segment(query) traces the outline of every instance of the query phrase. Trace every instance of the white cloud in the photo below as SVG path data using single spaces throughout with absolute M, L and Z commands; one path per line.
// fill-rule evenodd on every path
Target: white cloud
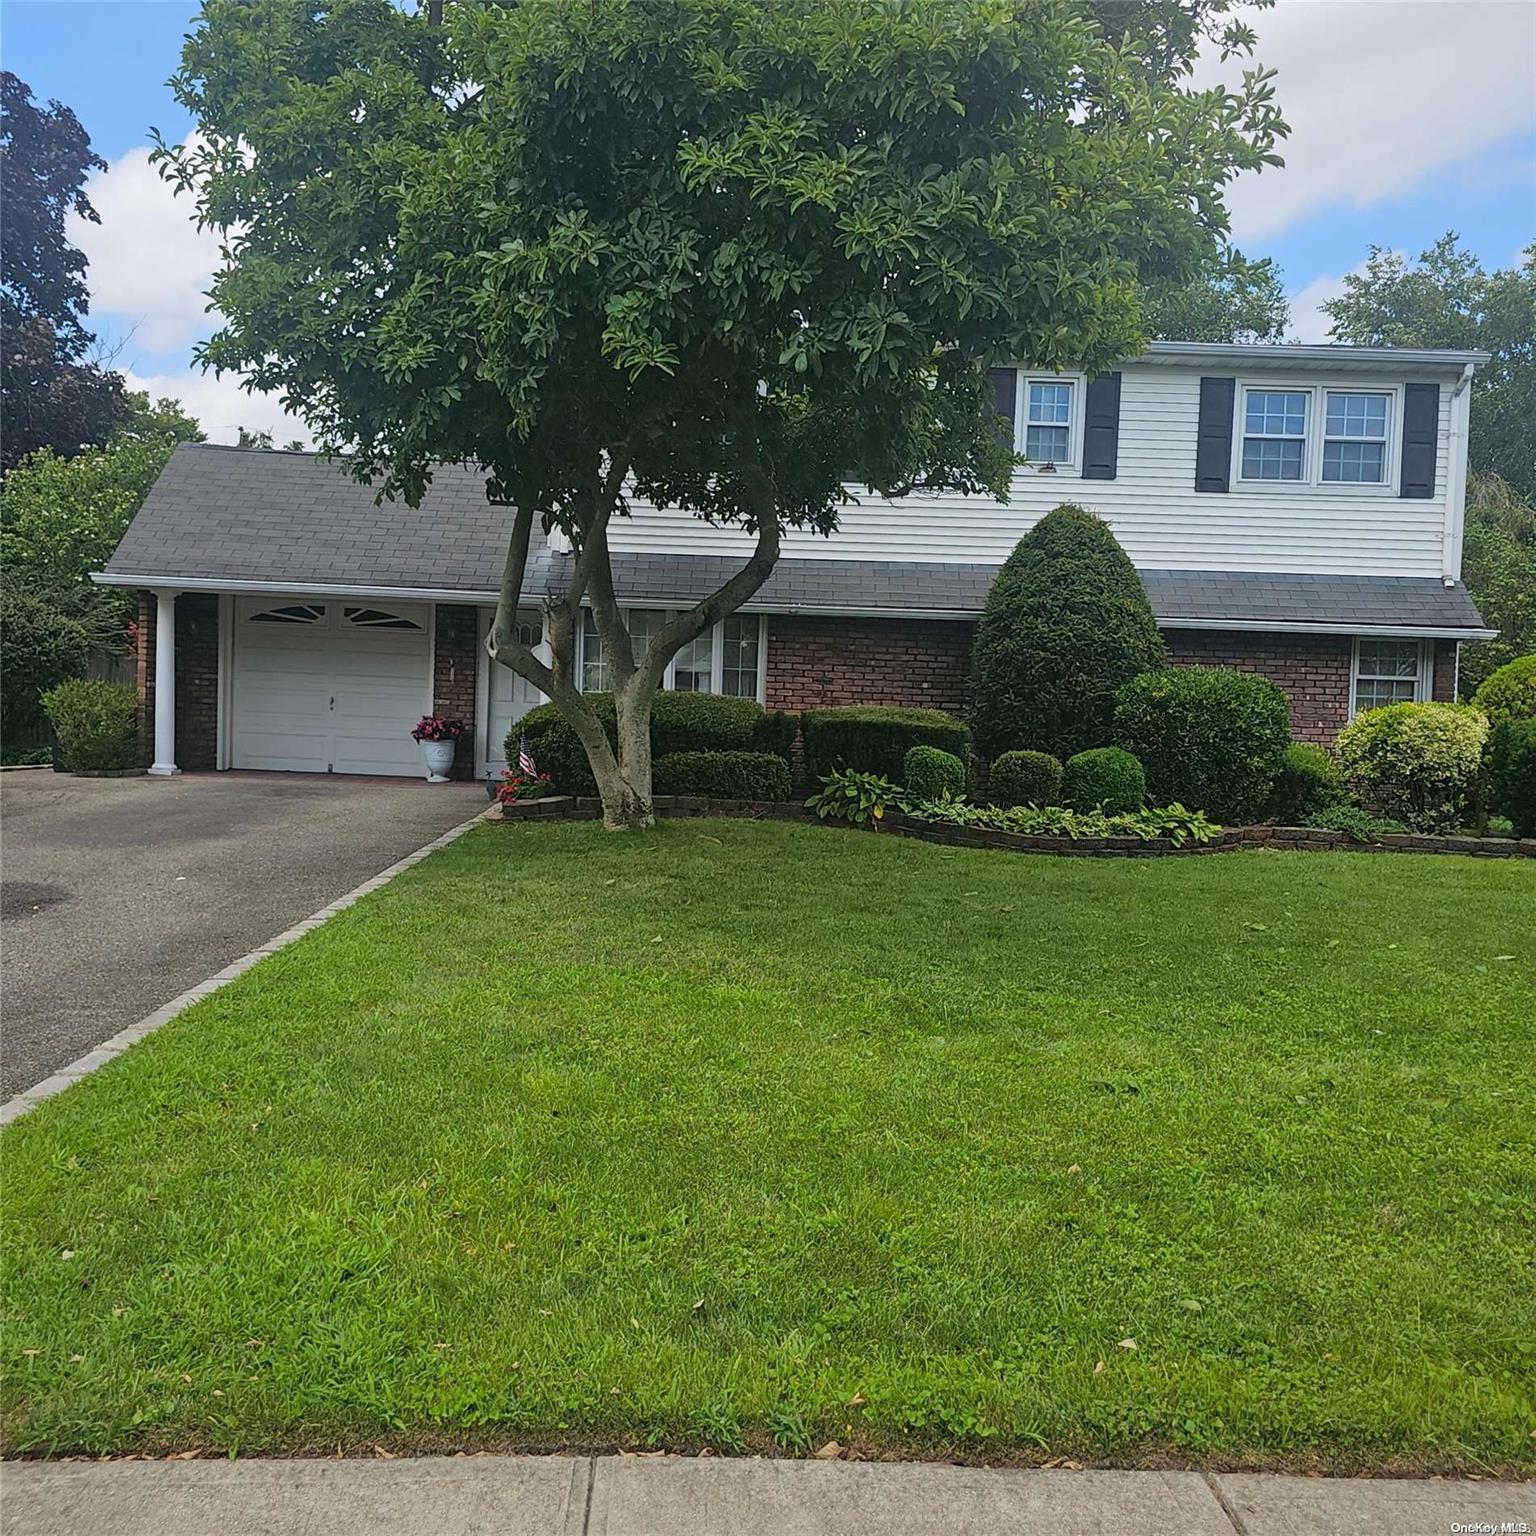
M 86 254 L 93 314 L 108 313 L 146 350 L 157 353 L 177 351 L 210 334 L 218 326 L 205 295 L 219 259 L 219 239 L 213 231 L 198 231 L 190 198 L 176 197 L 149 161 L 148 147 L 135 147 L 89 178 L 86 191 L 101 218 L 100 225 L 71 216 L 67 235 Z
M 1237 242 L 1257 242 L 1330 207 L 1364 208 L 1409 191 L 1423 180 L 1536 123 L 1536 7 L 1523 0 L 1284 0 L 1274 9 L 1247 16 L 1258 36 L 1257 60 L 1278 70 L 1276 99 L 1293 132 L 1280 148 L 1286 167 L 1243 176 L 1229 188 L 1227 200 Z M 1242 62 L 1219 63 L 1202 59 L 1195 76 L 1198 84 L 1237 80 Z
M 210 443 L 235 444 L 240 428 L 271 431 L 278 447 L 295 438 L 312 447 L 312 438 L 302 422 L 284 411 L 275 396 L 248 393 L 241 388 L 238 376 L 226 374 L 221 377 L 191 369 L 178 372 L 141 373 L 129 367 L 125 375 L 128 389 L 148 392 L 153 399 L 168 397 L 179 400 L 185 411 L 199 421 Z
M 1340 296 L 1346 291 L 1346 277 L 1362 274 L 1368 264 L 1364 260 L 1344 275 L 1320 274 L 1289 297 L 1291 320 L 1286 339 L 1310 343 L 1327 343 L 1333 339 L 1328 335 L 1333 320 L 1321 309 L 1324 303 Z

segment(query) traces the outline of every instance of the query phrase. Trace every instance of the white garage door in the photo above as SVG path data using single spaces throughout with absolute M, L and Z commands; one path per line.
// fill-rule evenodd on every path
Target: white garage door
M 369 774 L 408 775 L 422 772 L 419 749 L 408 733 L 430 705 L 429 608 L 392 602 L 246 600 L 237 606 L 233 652 L 231 761 L 234 768 Z

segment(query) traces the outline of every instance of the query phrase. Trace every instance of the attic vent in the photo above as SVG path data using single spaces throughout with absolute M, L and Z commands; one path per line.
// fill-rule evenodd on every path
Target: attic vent
M 326 611 L 325 607 L 305 604 L 294 604 L 266 610 L 250 615 L 248 622 L 282 624 L 311 624 L 323 622 Z
M 356 607 L 346 606 L 343 611 L 346 622 L 358 626 L 402 630 L 420 630 L 422 626 L 411 620 L 397 614 L 371 607 Z

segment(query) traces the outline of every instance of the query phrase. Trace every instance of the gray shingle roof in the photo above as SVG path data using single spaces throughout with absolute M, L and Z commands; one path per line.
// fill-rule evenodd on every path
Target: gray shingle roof
M 397 503 L 374 504 L 374 491 L 351 480 L 336 464 L 308 455 L 184 444 L 177 448 L 106 568 L 108 575 L 157 581 L 303 584 L 318 590 L 355 587 L 409 588 L 486 597 L 498 587 L 508 528 L 507 512 L 486 505 L 481 475 L 451 466 L 442 467 L 419 510 Z M 1141 573 L 1154 612 L 1163 623 L 1253 624 L 1269 621 L 1355 628 L 1481 629 L 1482 621 L 1464 587 L 1424 578 L 1143 569 Z M 957 615 L 979 613 L 997 568 L 982 564 L 816 559 L 783 559 L 749 607 L 761 611 L 803 610 Z M 614 555 L 615 583 L 622 599 L 663 604 L 693 601 L 715 589 L 737 566 L 730 557 L 624 553 Z M 528 568 L 524 594 L 531 600 L 561 589 L 570 561 L 540 546 Z

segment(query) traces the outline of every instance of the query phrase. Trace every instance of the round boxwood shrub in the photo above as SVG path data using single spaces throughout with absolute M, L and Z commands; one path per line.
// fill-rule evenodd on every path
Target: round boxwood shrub
M 658 794 L 709 796 L 726 799 L 763 801 L 788 799 L 791 793 L 789 764 L 776 753 L 748 751 L 690 751 L 664 755 L 654 760 L 654 791 Z
M 807 774 L 817 780 L 840 768 L 876 774 L 898 783 L 902 780 L 906 754 L 913 746 L 933 746 L 964 760 L 969 750 L 969 732 L 962 722 L 940 710 L 879 705 L 838 707 L 806 712 L 800 718 Z
M 1536 720 L 1536 653 L 1515 659 L 1494 671 L 1476 691 L 1472 702 L 1496 724 L 1505 720 Z
M 1506 719 L 1494 727 L 1489 754 L 1489 777 L 1493 809 L 1511 820 L 1515 836 L 1525 838 L 1536 837 L 1536 719 Z
M 42 704 L 58 738 L 67 765 L 71 770 L 105 771 L 132 768 L 139 763 L 137 736 L 137 693 L 134 685 L 87 679 L 72 679 L 60 684 L 42 697 Z
M 1044 807 L 1058 805 L 1063 776 L 1063 766 L 1059 759 L 1047 753 L 1027 750 L 1016 750 L 1003 753 L 991 763 L 988 779 L 988 798 L 999 807 L 1030 806 Z
M 1266 814 L 1268 820 L 1278 825 L 1309 825 L 1308 818 L 1347 799 L 1343 775 L 1337 761 L 1324 747 L 1311 743 L 1293 742 L 1285 751 Z
M 1085 813 L 1100 808 L 1109 815 L 1125 814 L 1140 809 L 1146 800 L 1146 777 L 1141 763 L 1130 752 L 1114 747 L 1089 749 L 1070 758 L 1064 766 L 1061 793 L 1063 803 L 1071 809 Z
M 1145 769 L 1149 794 L 1155 804 L 1178 803 L 1228 824 L 1252 821 L 1263 813 L 1290 743 L 1287 702 L 1281 689 L 1268 678 L 1227 668 L 1179 667 L 1142 675 L 1122 689 L 1114 714 L 1115 743 L 1135 754 Z
M 1015 749 L 1040 749 L 1062 758 L 1109 741 L 1116 691 L 1132 678 L 1166 664 L 1164 645 L 1136 570 L 1104 521 L 1081 507 L 1063 504 L 1046 515 L 1019 542 L 993 582 L 974 642 L 970 716 L 979 753 L 988 759 Z
M 1338 751 L 1345 776 L 1355 797 L 1372 811 L 1402 821 L 1413 831 L 1433 831 L 1453 827 L 1462 819 L 1477 788 L 1489 726 L 1487 718 L 1476 706 L 1444 703 L 1403 703 L 1362 712 L 1338 734 Z
M 964 795 L 966 787 L 966 767 L 961 758 L 940 748 L 916 745 L 905 754 L 902 784 L 914 800 L 935 800 L 946 796 L 957 797 Z

